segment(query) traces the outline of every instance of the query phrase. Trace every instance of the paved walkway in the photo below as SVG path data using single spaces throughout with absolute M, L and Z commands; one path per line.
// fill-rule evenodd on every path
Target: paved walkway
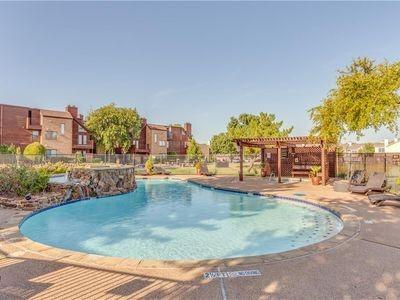
M 36 251 L 15 251 L 12 244 L 1 244 L 3 250 L 0 254 L 0 299 L 80 299 L 84 298 L 93 299 L 179 298 L 208 299 L 377 299 L 400 299 L 400 206 L 391 205 L 372 207 L 364 196 L 333 192 L 331 187 L 311 186 L 308 182 L 280 185 L 268 185 L 265 180 L 257 178 L 246 178 L 244 182 L 238 182 L 236 178 L 229 177 L 213 178 L 203 177 L 197 180 L 205 184 L 273 194 L 291 196 L 295 193 L 305 193 L 305 198 L 325 204 L 334 205 L 359 217 L 361 225 L 361 233 L 336 248 L 302 257 L 275 262 L 268 262 L 228 267 L 225 263 L 218 267 L 205 265 L 197 265 L 191 268 L 127 268 L 121 260 L 120 267 L 91 264 L 89 260 L 97 261 L 98 256 L 87 256 L 84 263 L 70 263 L 68 257 L 52 258 L 44 254 L 53 251 L 47 247 Z M 0 230 L 3 240 L 8 239 L 18 245 L 19 236 L 12 237 L 12 229 L 23 216 L 23 212 L 0 209 Z M 203 279 L 202 274 L 209 271 L 233 271 L 255 269 L 261 272 L 262 276 L 216 279 Z

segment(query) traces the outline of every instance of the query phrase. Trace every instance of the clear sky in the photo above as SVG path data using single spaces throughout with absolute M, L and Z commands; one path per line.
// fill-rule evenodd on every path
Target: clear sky
M 337 70 L 350 63 L 353 58 L 364 56 L 392 61 L 400 59 L 400 3 L 314 2 L 137 2 L 12 3 L 2 2 L 0 6 L 0 102 L 41 108 L 62 109 L 68 104 L 76 104 L 84 114 L 90 109 L 112 102 L 118 105 L 134 107 L 151 122 L 164 124 L 192 122 L 196 139 L 207 142 L 213 134 L 223 131 L 230 116 L 244 112 L 257 113 L 261 111 L 273 113 L 287 125 L 293 125 L 295 135 L 306 135 L 311 126 L 307 110 L 320 102 L 334 85 Z M 376 140 L 391 135 L 383 131 L 377 134 L 368 133 L 367 139 Z

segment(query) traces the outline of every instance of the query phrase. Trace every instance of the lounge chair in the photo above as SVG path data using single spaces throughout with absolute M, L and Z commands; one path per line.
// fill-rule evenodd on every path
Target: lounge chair
M 372 192 L 380 192 L 382 193 L 390 189 L 390 186 L 387 186 L 387 182 L 386 177 L 384 173 L 374 172 L 369 178 L 366 184 L 364 185 L 350 185 L 349 187 L 349 191 L 353 193 L 357 193 L 366 194 L 366 195 Z
M 204 162 L 201 166 L 200 170 L 200 174 L 202 175 L 209 176 L 213 176 L 214 174 L 209 171 L 208 168 L 207 164 L 205 163 Z
M 399 201 L 400 203 L 400 195 L 388 194 L 375 194 L 373 195 L 369 195 L 368 197 L 371 204 L 379 206 L 380 205 L 385 201 L 387 200 L 392 201 Z
M 365 182 L 364 184 L 366 174 L 365 170 L 355 170 L 352 174 L 350 178 L 349 183 L 351 185 L 357 185 L 355 186 L 361 185 L 365 185 Z

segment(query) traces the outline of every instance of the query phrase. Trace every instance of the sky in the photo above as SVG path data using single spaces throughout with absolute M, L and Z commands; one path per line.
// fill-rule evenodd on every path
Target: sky
M 293 135 L 307 135 L 312 125 L 307 111 L 318 104 L 334 86 L 337 72 L 357 57 L 367 56 L 377 60 L 400 60 L 400 2 L 154 2 L 0 2 L 0 103 L 51 109 L 62 109 L 69 104 L 77 105 L 82 113 L 87 114 L 90 110 L 112 102 L 120 106 L 134 107 L 152 123 L 169 124 L 191 122 L 195 138 L 200 142 L 206 142 L 215 134 L 225 130 L 230 117 L 245 113 L 271 112 L 287 126 L 294 126 Z M 377 141 L 394 135 L 383 129 L 379 133 L 367 132 L 363 140 Z

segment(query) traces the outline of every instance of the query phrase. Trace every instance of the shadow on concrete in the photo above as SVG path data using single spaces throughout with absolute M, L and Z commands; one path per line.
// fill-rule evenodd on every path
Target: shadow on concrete
M 182 281 L 170 279 L 163 278 L 162 273 L 171 275 L 170 272 L 159 271 L 157 276 L 148 276 L 133 272 L 127 273 L 70 264 L 55 261 L 21 258 L 7 258 L 0 259 L 0 299 L 7 299 L 95 299 L 115 297 L 125 299 L 149 298 L 153 299 L 178 298 L 190 298 L 197 294 L 197 289 L 207 283 L 202 281 L 201 276 L 196 276 L 190 281 Z M 215 297 L 214 293 L 209 296 Z

